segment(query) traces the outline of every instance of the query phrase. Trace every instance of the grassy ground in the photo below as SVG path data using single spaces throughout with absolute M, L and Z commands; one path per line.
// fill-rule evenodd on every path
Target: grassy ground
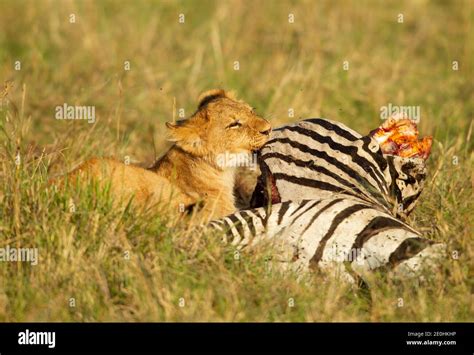
M 474 106 L 473 68 L 474 48 L 474 1 L 258 1 L 181 1 L 0 1 L 0 81 L 14 80 L 0 111 L 0 246 L 38 247 L 39 264 L 0 262 L 0 321 L 473 321 L 474 314 L 473 174 L 472 125 Z M 275 125 L 303 118 L 321 116 L 341 121 L 362 133 L 380 125 L 379 110 L 384 104 L 415 105 L 421 108 L 420 132 L 435 138 L 427 187 L 410 222 L 429 237 L 446 242 L 452 253 L 430 283 L 420 288 L 410 282 L 399 284 L 375 282 L 371 302 L 336 281 L 297 282 L 292 275 L 279 275 L 265 271 L 266 250 L 234 258 L 234 251 L 221 245 L 218 240 L 188 234 L 184 225 L 167 228 L 167 214 L 114 209 L 106 192 L 95 191 L 93 186 L 66 194 L 53 194 L 45 191 L 47 177 L 62 173 L 90 156 L 109 156 L 149 164 L 167 147 L 164 125 L 182 107 L 188 116 L 194 110 L 198 93 L 213 86 L 233 89 Z M 66 102 L 71 105 L 95 105 L 97 122 L 55 120 L 55 107 Z M 130 61 L 130 71 L 124 70 L 124 61 Z M 350 70 L 343 70 L 343 61 L 348 61 Z M 185 15 L 185 23 L 178 22 L 180 13 Z M 294 14 L 294 23 L 288 23 L 289 14 Z M 21 70 L 15 70 L 15 61 L 20 61 Z M 453 70 L 453 60 L 458 62 L 458 70 Z

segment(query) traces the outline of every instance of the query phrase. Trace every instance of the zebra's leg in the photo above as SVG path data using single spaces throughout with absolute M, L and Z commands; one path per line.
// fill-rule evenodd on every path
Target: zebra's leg
M 390 277 L 398 279 L 418 278 L 423 281 L 426 271 L 433 271 L 439 263 L 440 260 L 446 256 L 446 245 L 442 243 L 437 243 L 431 240 L 405 230 L 386 230 L 379 233 L 369 240 L 364 246 L 362 250 L 362 257 L 353 261 L 351 266 L 357 273 L 363 277 L 378 271 L 385 273 Z

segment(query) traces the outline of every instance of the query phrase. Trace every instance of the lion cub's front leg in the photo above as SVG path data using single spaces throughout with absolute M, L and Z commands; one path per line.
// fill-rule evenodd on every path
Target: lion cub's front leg
M 205 224 L 214 219 L 222 218 L 235 212 L 236 210 L 235 205 L 233 202 L 233 198 L 231 199 L 227 196 L 215 197 L 211 199 L 204 203 L 201 208 L 197 210 L 196 219 L 197 224 Z

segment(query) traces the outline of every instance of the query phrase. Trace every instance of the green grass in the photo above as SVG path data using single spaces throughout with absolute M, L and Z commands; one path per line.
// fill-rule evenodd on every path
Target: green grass
M 473 66 L 474 50 L 474 1 L 258 1 L 199 1 L 0 1 L 0 81 L 13 80 L 15 85 L 0 111 L 0 246 L 38 247 L 40 261 L 35 267 L 26 263 L 0 262 L 0 321 L 472 321 L 474 314 L 474 255 L 472 229 L 473 148 L 472 129 L 474 106 Z M 435 136 L 426 188 L 410 222 L 427 236 L 447 243 L 458 258 L 447 258 L 429 283 L 419 286 L 410 281 L 396 283 L 374 280 L 370 300 L 341 283 L 311 275 L 309 282 L 297 281 L 294 276 L 269 272 L 265 262 L 269 250 L 242 253 L 237 261 L 233 249 L 222 245 L 219 238 L 192 234 L 183 222 L 170 227 L 167 214 L 114 208 L 108 194 L 91 186 L 57 194 L 46 189 L 48 177 L 62 173 L 91 156 L 109 156 L 149 164 L 167 148 L 164 122 L 173 119 L 173 101 L 189 115 L 194 111 L 199 92 L 216 86 L 234 90 L 275 125 L 303 118 L 321 116 L 341 121 L 363 134 L 380 125 L 379 108 L 389 103 L 421 106 L 420 134 Z M 72 105 L 95 105 L 97 122 L 54 120 L 54 107 L 65 102 Z M 131 71 L 122 70 L 125 60 L 131 61 Z M 177 23 L 180 12 L 186 15 L 184 24 Z M 295 24 L 288 23 L 288 13 L 295 14 Z M 21 71 L 14 71 L 14 61 L 21 61 Z M 452 71 L 452 61 L 459 61 L 459 71 Z M 76 14 L 76 24 L 69 23 L 69 14 Z M 233 62 L 240 61 L 240 71 L 233 71 Z M 344 60 L 349 60 L 349 71 L 342 70 Z M 404 23 L 396 22 L 399 13 L 404 14 Z M 70 212 L 70 199 L 75 202 L 75 212 Z M 295 117 L 288 117 L 289 108 L 295 109 Z M 22 162 L 14 165 L 18 151 Z

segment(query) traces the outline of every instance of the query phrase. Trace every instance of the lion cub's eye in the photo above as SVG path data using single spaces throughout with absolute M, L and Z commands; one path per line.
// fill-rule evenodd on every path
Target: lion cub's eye
M 237 128 L 242 126 L 242 125 L 239 120 L 237 120 L 227 126 L 227 128 Z

